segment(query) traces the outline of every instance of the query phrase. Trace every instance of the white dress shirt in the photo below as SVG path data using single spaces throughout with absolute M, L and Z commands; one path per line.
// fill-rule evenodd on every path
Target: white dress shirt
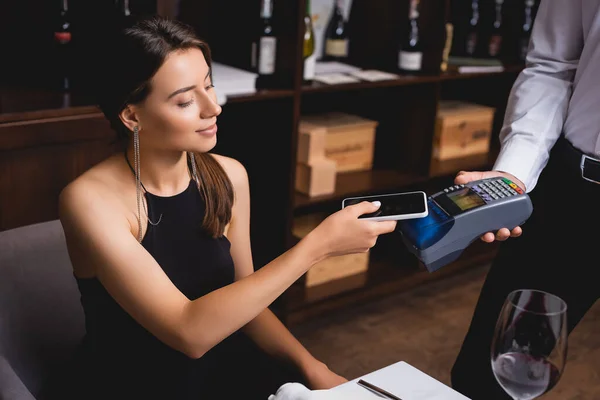
M 503 128 L 500 133 L 501 150 L 493 169 L 510 173 L 525 184 L 527 193 L 534 188 L 543 169 L 547 164 L 550 151 L 561 134 L 579 150 L 593 157 L 600 158 L 600 0 L 541 0 L 533 28 L 525 68 L 519 75 L 512 89 L 507 106 Z

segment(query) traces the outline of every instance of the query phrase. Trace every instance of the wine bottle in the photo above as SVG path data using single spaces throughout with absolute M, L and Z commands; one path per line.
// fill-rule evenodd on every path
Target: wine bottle
M 451 7 L 450 0 L 445 0 L 445 41 L 443 50 L 442 55 L 442 60 L 441 64 L 440 69 L 443 72 L 447 71 L 448 67 L 448 61 L 452 46 L 453 38 L 454 27 L 452 22 L 451 13 Z
M 310 0 L 306 0 L 306 10 L 304 18 L 303 55 L 304 62 L 303 71 L 303 77 L 304 83 L 310 83 L 314 80 L 316 61 L 315 46 L 314 31 L 312 21 L 312 15 L 310 9 Z
M 464 51 L 466 56 L 474 56 L 477 49 L 478 44 L 479 32 L 479 4 L 478 0 L 472 0 L 471 7 L 471 14 L 467 31 L 465 43 L 465 47 Z
M 343 15 L 343 11 L 342 0 L 335 0 L 334 3 L 332 13 L 325 31 L 325 42 L 323 60 L 332 61 L 344 61 L 348 56 L 348 31 L 346 22 Z
M 72 79 L 71 73 L 72 49 L 72 34 L 70 14 L 69 13 L 68 0 L 61 0 L 60 7 L 56 24 L 53 34 L 55 48 L 56 74 L 56 86 L 61 90 L 67 90 L 71 89 Z
M 491 35 L 489 40 L 488 47 L 488 56 L 494 58 L 499 56 L 501 51 L 502 43 L 502 10 L 503 0 L 495 0 L 495 18 Z
M 131 12 L 129 4 L 129 0 L 117 0 L 119 7 L 118 6 L 121 15 L 124 17 L 129 17 L 131 16 Z
M 116 26 L 120 29 L 127 27 L 131 25 L 133 21 L 133 15 L 130 8 L 130 0 L 115 0 L 115 6 L 116 22 Z
M 419 15 L 418 10 L 418 6 L 419 0 L 410 0 L 409 17 L 409 29 L 408 34 L 405 40 L 401 42 L 398 59 L 398 66 L 401 71 L 407 73 L 417 73 L 422 71 L 422 60 L 423 56 L 422 45 L 419 36 L 419 32 L 418 19 Z
M 533 24 L 533 8 L 535 4 L 535 0 L 525 0 L 524 17 L 524 22 L 522 27 L 519 40 L 518 57 L 519 61 L 525 62 L 526 56 L 528 51 L 531 32 Z
M 252 54 L 252 66 L 259 75 L 259 79 L 272 76 L 275 72 L 277 39 L 274 32 L 272 19 L 273 9 L 273 4 L 272 0 L 262 0 L 260 16 L 261 22 L 257 40 L 253 43 Z

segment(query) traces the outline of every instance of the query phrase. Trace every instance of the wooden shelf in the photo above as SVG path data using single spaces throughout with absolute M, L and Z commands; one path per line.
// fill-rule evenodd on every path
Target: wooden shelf
M 29 88 L 0 88 L 0 123 L 17 122 L 50 118 L 73 116 L 84 114 L 97 113 L 100 111 L 93 103 L 89 97 L 75 93 L 63 92 L 49 90 Z
M 400 78 L 374 82 L 361 81 L 361 82 L 348 83 L 331 85 L 318 82 L 314 82 L 311 84 L 302 86 L 302 92 L 305 93 L 326 92 L 337 91 L 353 90 L 374 88 L 399 86 L 421 84 L 425 83 L 438 82 L 439 80 L 439 76 L 433 75 L 426 75 L 424 76 L 401 76 Z
M 340 201 L 345 197 L 356 195 L 363 195 L 371 193 L 378 193 L 403 187 L 426 181 L 428 177 L 415 174 L 393 170 L 365 170 L 367 171 L 347 172 L 338 174 L 336 181 L 336 187 L 334 193 L 327 195 L 312 197 L 296 192 L 294 198 L 294 209 L 297 211 L 316 205 Z
M 289 97 L 290 98 L 294 96 L 294 91 L 290 89 L 288 90 L 281 89 L 275 90 L 268 90 L 260 90 L 254 93 L 241 95 L 227 96 L 227 102 L 234 103 L 257 101 L 272 99 L 277 99 Z
M 494 76 L 515 73 L 521 71 L 524 66 L 518 65 L 507 65 L 503 71 L 493 72 L 464 73 L 452 72 L 444 72 L 437 75 L 428 75 L 400 76 L 400 78 L 374 82 L 368 82 L 364 81 L 358 82 L 333 85 L 318 82 L 314 82 L 309 85 L 304 85 L 301 89 L 303 93 L 312 93 L 354 90 L 376 88 L 422 84 L 464 79 L 470 79 Z
M 293 325 L 307 319 L 319 316 L 334 310 L 344 308 L 370 300 L 395 293 L 408 290 L 419 285 L 449 276 L 471 267 L 477 266 L 491 261 L 497 253 L 499 246 L 498 242 L 490 244 L 476 241 L 468 248 L 458 260 L 433 273 L 429 273 L 422 265 L 403 267 L 380 261 L 373 262 L 369 265 L 368 276 L 364 286 L 317 300 L 311 300 L 307 293 L 306 288 L 301 285 L 301 281 L 289 288 L 284 295 L 285 321 L 286 325 Z M 323 285 L 318 289 L 326 293 L 328 284 L 333 292 L 342 282 L 331 282 Z
M 0 88 L 0 123 L 34 120 L 70 116 L 101 112 L 90 97 L 76 93 L 63 92 L 30 88 Z M 254 93 L 227 97 L 227 103 L 239 103 L 293 97 L 295 91 L 291 90 L 260 90 Z
M 525 66 L 516 64 L 514 65 L 505 65 L 504 70 L 495 72 L 484 72 L 464 73 L 460 73 L 452 71 L 448 71 L 440 74 L 439 79 L 440 81 L 444 81 L 466 79 L 471 79 L 476 78 L 497 76 L 507 74 L 511 74 L 520 72 Z

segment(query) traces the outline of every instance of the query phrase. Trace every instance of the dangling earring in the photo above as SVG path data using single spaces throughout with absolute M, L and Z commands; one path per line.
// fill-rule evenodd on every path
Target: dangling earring
M 137 203 L 138 225 L 138 242 L 142 243 L 142 228 L 141 211 L 142 195 L 140 174 L 139 157 L 139 129 L 137 125 L 133 129 L 134 158 L 134 166 L 136 185 L 136 199 Z
M 140 171 L 140 156 L 139 133 L 139 127 L 135 126 L 133 130 L 134 158 L 134 165 L 136 184 L 136 191 L 138 219 L 138 240 L 141 244 L 142 240 L 142 230 L 141 207 L 143 206 L 147 220 L 151 225 L 155 226 L 159 224 L 162 218 L 162 212 L 158 220 L 155 224 L 150 218 L 146 206 L 142 196 L 142 188 L 143 186 L 141 182 Z

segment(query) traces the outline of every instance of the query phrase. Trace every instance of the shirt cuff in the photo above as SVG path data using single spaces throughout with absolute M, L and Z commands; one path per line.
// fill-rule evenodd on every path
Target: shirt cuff
M 540 174 L 547 162 L 548 157 L 540 146 L 523 140 L 514 139 L 510 139 L 502 144 L 501 150 L 495 162 L 493 169 L 511 174 L 518 179 L 525 185 L 527 193 L 531 192 L 536 185 Z

